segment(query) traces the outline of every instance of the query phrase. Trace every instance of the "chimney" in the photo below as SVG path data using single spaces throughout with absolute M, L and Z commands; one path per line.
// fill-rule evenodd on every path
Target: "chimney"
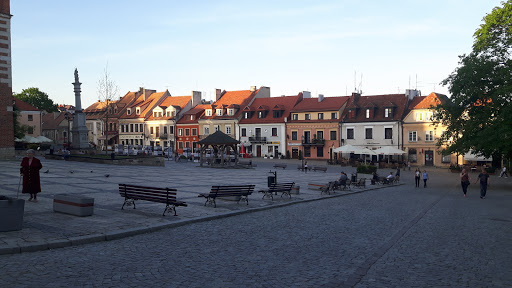
M 256 95 L 256 98 L 270 98 L 270 87 L 262 86 L 261 86 Z
M 311 98 L 311 92 L 307 91 L 302 91 L 303 95 L 303 97 L 304 99 L 309 98 Z
M 415 97 L 421 96 L 421 92 L 419 90 L 413 89 L 406 89 L 405 96 L 410 100 L 411 100 Z
M 352 97 L 354 100 L 352 101 L 356 102 L 358 101 L 361 95 L 360 93 L 354 92 L 352 93 Z
M 324 95 L 322 94 L 318 94 L 318 102 L 322 102 L 324 99 Z
M 251 93 L 252 92 L 256 91 L 256 86 L 251 86 L 250 89 Z
M 215 101 L 218 101 L 221 97 L 221 89 L 215 89 Z
M 201 103 L 201 101 L 202 93 L 198 91 L 192 91 L 191 108 L 193 108 L 197 105 Z

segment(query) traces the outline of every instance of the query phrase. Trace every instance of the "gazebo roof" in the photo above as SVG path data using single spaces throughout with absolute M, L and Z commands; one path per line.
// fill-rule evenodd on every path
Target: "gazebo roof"
M 216 132 L 209 136 L 197 142 L 199 144 L 219 145 L 230 144 L 236 144 L 240 143 L 239 141 L 231 137 L 220 131 L 216 131 Z

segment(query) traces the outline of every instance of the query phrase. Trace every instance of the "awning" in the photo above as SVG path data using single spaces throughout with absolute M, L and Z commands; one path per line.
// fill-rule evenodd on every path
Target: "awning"
M 464 155 L 464 159 L 467 161 L 492 161 L 492 157 L 488 158 L 486 158 L 483 156 L 471 153 L 473 152 L 471 151 L 470 151 Z

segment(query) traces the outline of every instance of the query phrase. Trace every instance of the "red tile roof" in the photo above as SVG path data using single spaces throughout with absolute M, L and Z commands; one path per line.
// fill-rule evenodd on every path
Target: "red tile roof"
M 178 111 L 179 110 L 184 109 L 187 104 L 191 101 L 192 97 L 193 96 L 174 96 L 168 95 L 162 102 L 158 107 L 165 109 L 171 106 L 179 107 Z M 151 115 L 146 119 L 149 120 L 167 120 L 174 119 L 174 116 L 168 117 L 164 115 L 163 117 L 154 117 L 152 112 Z
M 428 109 L 432 107 L 430 106 L 436 106 L 445 102 L 446 98 L 447 98 L 446 95 L 433 92 L 432 94 L 431 92 L 428 96 L 420 97 L 414 97 L 417 98 L 422 98 L 420 102 L 416 103 L 414 103 L 414 99 L 410 106 L 414 109 Z
M 28 103 L 14 97 L 14 104 L 18 110 L 23 111 L 40 111 L 40 110 Z
M 42 120 L 42 129 L 45 130 L 50 130 L 57 129 L 62 122 L 62 121 L 66 121 L 65 116 L 66 112 L 54 112 L 57 114 L 51 113 L 50 113 L 43 115 Z M 68 114 L 71 116 L 70 122 L 72 119 L 73 118 L 71 113 Z
M 122 115 L 118 118 L 123 119 L 130 119 L 145 118 L 149 117 L 152 110 L 156 105 L 162 101 L 164 97 L 171 96 L 167 89 L 166 91 L 162 92 L 156 92 L 149 95 L 145 97 L 144 94 L 141 95 L 130 105 L 126 108 L 131 108 L 131 114 L 129 115 L 124 111 Z M 141 111 L 139 115 L 137 115 L 136 110 L 137 107 L 140 107 Z
M 243 107 L 247 106 L 259 91 L 259 90 L 254 91 L 246 90 L 241 90 L 237 91 L 223 91 L 219 100 L 215 102 L 211 105 L 211 109 L 215 109 L 226 108 L 230 106 L 237 107 L 232 105 L 238 105 L 238 107 Z M 224 112 L 222 116 L 216 116 L 215 111 L 213 111 L 213 116 L 207 116 L 203 115 L 200 119 L 236 119 L 240 114 L 243 110 L 238 108 L 238 110 L 231 116 Z
M 331 111 L 340 110 L 344 104 L 349 100 L 349 96 L 342 96 L 338 97 L 325 97 L 320 103 L 317 98 L 305 98 L 292 109 L 291 112 L 308 112 L 327 111 Z
M 247 119 L 244 118 L 240 119 L 240 124 L 263 123 L 283 123 L 286 116 L 289 119 L 290 110 L 298 103 L 302 100 L 302 94 L 295 96 L 269 97 L 271 98 L 256 98 L 252 104 L 248 107 L 246 107 L 241 111 L 260 111 L 265 109 L 259 109 L 264 107 L 268 113 L 265 118 L 258 118 L 257 113 L 253 113 L 252 117 Z M 278 107 L 282 107 L 283 111 L 281 117 L 277 118 L 273 118 L 273 112 L 276 106 Z
M 369 122 L 396 121 L 402 119 L 407 107 L 408 99 L 405 94 L 388 94 L 386 95 L 381 95 L 363 96 L 355 95 L 351 96 L 348 104 L 343 113 L 342 119 L 346 122 Z M 394 108 L 391 117 L 385 117 L 384 108 Z M 348 115 L 350 109 L 356 109 L 356 114 L 354 118 L 349 118 Z M 366 118 L 366 109 L 373 109 L 373 117 Z
M 209 104 L 200 104 L 191 109 L 182 115 L 184 116 L 179 120 L 178 119 L 177 124 L 191 124 L 198 123 L 198 120 L 204 112 L 205 109 L 212 106 Z M 195 116 L 193 120 L 190 119 L 190 115 L 194 115 Z

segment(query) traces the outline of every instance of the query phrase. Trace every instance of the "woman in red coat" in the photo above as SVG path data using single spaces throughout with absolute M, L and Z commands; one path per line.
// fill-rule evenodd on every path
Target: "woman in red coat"
M 37 202 L 37 193 L 41 192 L 40 180 L 40 176 L 39 171 L 42 167 L 41 161 L 34 157 L 35 150 L 30 149 L 26 152 L 28 157 L 24 157 L 21 163 L 20 173 L 23 175 L 23 188 L 22 193 L 29 193 L 31 197 L 27 200 Z

